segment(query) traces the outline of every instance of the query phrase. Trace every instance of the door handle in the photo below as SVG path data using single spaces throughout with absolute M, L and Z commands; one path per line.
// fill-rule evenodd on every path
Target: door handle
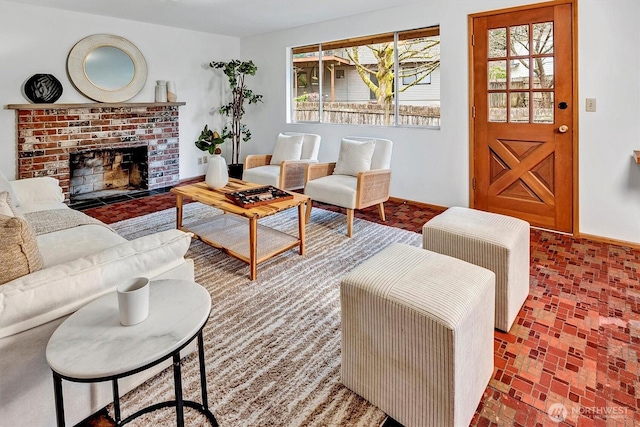
M 566 133 L 568 130 L 569 129 L 568 126 L 564 125 L 560 125 L 562 126 L 559 126 L 558 131 L 561 133 Z

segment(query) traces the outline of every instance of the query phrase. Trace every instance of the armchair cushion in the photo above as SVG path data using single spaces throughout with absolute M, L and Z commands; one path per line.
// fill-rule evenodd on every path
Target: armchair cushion
M 43 262 L 38 248 L 35 234 L 30 226 L 24 218 L 13 216 L 0 215 L 0 264 L 3 268 L 3 273 L 0 277 L 0 285 L 39 270 L 43 268 Z
M 280 171 L 280 165 L 266 165 L 243 170 L 243 180 L 249 182 L 258 183 L 264 185 L 272 185 L 276 187 L 279 185 Z
M 361 172 L 370 171 L 372 158 L 375 150 L 376 145 L 375 141 L 357 141 L 346 139 L 342 139 L 341 143 L 339 156 L 333 173 L 336 175 L 345 175 L 356 176 Z
M 283 161 L 296 160 L 300 160 L 302 151 L 303 135 L 289 135 L 279 134 L 276 143 L 270 164 L 273 165 L 278 165 Z
M 350 209 L 356 209 L 356 200 L 357 178 L 350 175 L 330 175 L 320 178 L 308 181 L 305 187 L 305 195 L 309 196 L 312 200 L 331 204 Z

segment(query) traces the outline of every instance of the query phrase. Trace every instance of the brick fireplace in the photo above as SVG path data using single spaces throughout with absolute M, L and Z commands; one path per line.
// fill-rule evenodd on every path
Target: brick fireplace
M 179 182 L 179 107 L 185 103 L 123 103 L 119 104 L 24 104 L 7 106 L 17 112 L 18 179 L 42 176 L 52 176 L 59 180 L 66 199 L 70 198 L 71 172 L 71 154 L 82 154 L 94 151 L 99 153 L 141 147 L 146 150 L 146 187 L 151 190 L 174 185 Z M 97 168 L 95 173 L 85 173 L 92 184 L 101 179 Z M 105 174 L 110 173 L 110 163 L 99 167 Z M 90 185 L 90 182 L 81 182 L 75 177 L 74 186 Z

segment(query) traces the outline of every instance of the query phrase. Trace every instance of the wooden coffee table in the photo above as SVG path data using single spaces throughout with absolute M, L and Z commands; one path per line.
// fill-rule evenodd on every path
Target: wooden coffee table
M 264 205 L 247 208 L 242 208 L 226 198 L 225 194 L 265 186 L 258 184 L 245 182 L 237 179 L 230 179 L 226 187 L 219 189 L 211 189 L 203 182 L 171 188 L 171 192 L 176 195 L 177 228 L 194 234 L 196 238 L 250 265 L 249 280 L 255 280 L 257 276 L 257 265 L 262 262 L 293 248 L 299 247 L 300 256 L 305 254 L 305 210 L 310 199 L 305 195 L 292 192 L 293 198 Z M 298 207 L 298 237 L 259 224 L 257 220 L 294 207 Z M 183 225 L 183 205 L 184 197 L 222 210 L 225 214 Z

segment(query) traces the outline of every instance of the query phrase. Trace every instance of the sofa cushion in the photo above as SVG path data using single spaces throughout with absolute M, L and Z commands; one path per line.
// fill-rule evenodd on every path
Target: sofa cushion
M 3 173 L 4 172 L 0 171 L 0 191 L 7 191 L 10 195 L 12 201 L 15 207 L 19 206 L 20 202 L 13 189 L 11 184 L 7 178 Z
M 45 210 L 64 208 L 64 196 L 60 187 L 57 179 L 50 177 L 33 178 L 23 179 L 11 182 L 12 189 L 20 200 L 20 205 L 15 203 L 15 199 L 12 197 L 14 204 L 20 212 L 24 213 Z
M 125 242 L 81 258 L 66 263 L 55 265 L 0 285 L 0 338 L 24 331 L 73 312 L 94 299 L 114 290 L 119 283 L 134 276 L 156 276 L 160 270 L 166 270 L 182 263 L 191 241 L 191 234 L 172 229 Z
M 346 175 L 357 176 L 361 172 L 369 171 L 371 168 L 371 163 L 376 145 L 374 140 L 362 142 L 342 138 L 339 155 L 333 174 L 338 175 Z
M 16 212 L 11 199 L 10 193 L 7 191 L 0 191 L 0 215 L 4 215 L 10 217 L 16 216 Z
M 0 277 L 0 285 L 34 272 L 43 268 L 43 264 L 37 244 L 36 237 L 32 229 L 26 220 L 20 217 L 0 215 L 0 264 L 4 273 Z
M 72 261 L 77 259 L 106 249 L 113 246 L 126 242 L 127 240 L 102 225 L 83 225 L 36 236 L 44 265 L 47 267 Z
M 300 160 L 302 151 L 303 135 L 289 135 L 279 134 L 276 143 L 270 163 L 272 165 L 279 165 L 284 161 Z

